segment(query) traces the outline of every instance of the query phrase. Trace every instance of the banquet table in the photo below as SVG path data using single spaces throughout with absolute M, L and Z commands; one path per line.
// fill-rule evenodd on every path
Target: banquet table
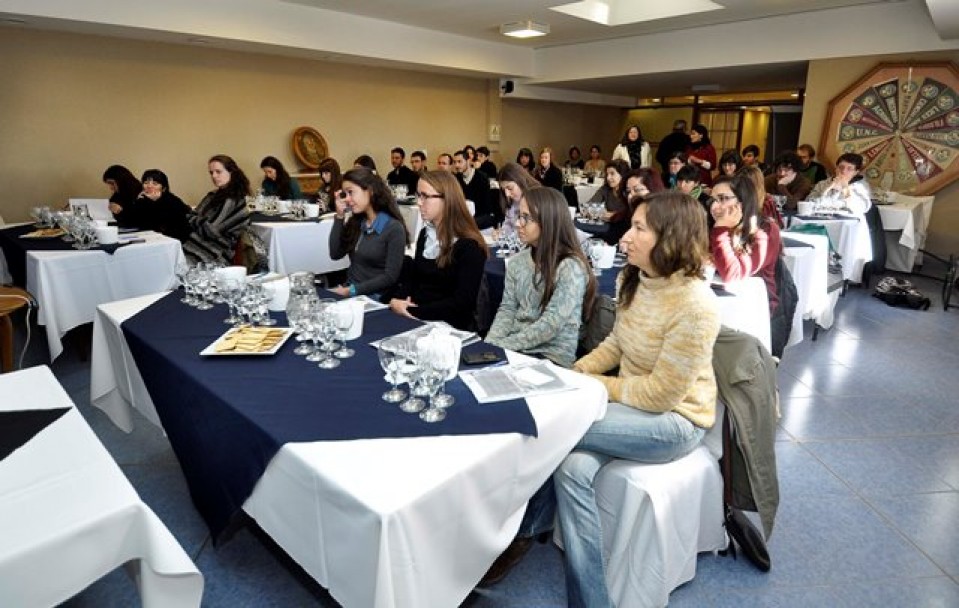
M 828 293 L 828 265 L 829 243 L 827 237 L 822 235 L 795 233 L 784 233 L 783 237 L 785 261 L 794 279 L 798 292 L 797 315 L 806 320 L 813 320 L 820 328 L 827 329 L 833 325 L 833 313 L 838 297 L 838 291 Z M 789 343 L 794 344 L 792 334 Z M 798 333 L 802 334 L 801 326 Z M 796 328 L 794 320 L 794 333 Z
M 350 263 L 349 256 L 336 260 L 331 260 L 329 252 L 329 236 L 334 221 L 330 219 L 319 221 L 281 221 L 275 218 L 268 221 L 259 221 L 255 220 L 251 224 L 252 228 L 267 245 L 269 269 L 280 274 L 288 274 L 299 271 L 309 271 L 318 274 L 323 274 L 348 268 Z
M 203 577 L 171 533 L 139 496 L 45 365 L 0 376 L 0 446 L 12 447 L 23 442 L 17 450 L 0 452 L 0 606 L 43 606 L 60 604 L 121 565 L 128 563 L 134 569 L 143 607 L 199 607 L 203 590 Z
M 99 250 L 80 251 L 72 249 L 55 249 L 59 244 L 27 241 L 15 235 L 28 231 L 30 226 L 0 230 L 0 242 L 8 259 L 11 255 L 22 256 L 25 287 L 36 299 L 39 305 L 38 324 L 45 326 L 51 362 L 63 352 L 62 338 L 70 329 L 93 321 L 97 304 L 128 298 L 169 289 L 176 285 L 175 268 L 184 258 L 179 241 L 154 232 L 146 231 L 124 236 L 141 238 L 144 242 L 121 246 L 112 254 Z M 10 273 L 15 279 L 20 271 L 10 268 Z M 6 264 L 15 264 L 13 260 L 7 259 Z M 45 247 L 41 251 L 33 247 Z
M 864 218 L 851 216 L 847 217 L 833 216 L 825 217 L 794 215 L 791 221 L 790 227 L 808 224 L 818 224 L 824 226 L 835 249 L 841 257 L 842 273 L 845 280 L 855 283 L 861 283 L 863 266 L 872 259 L 872 249 L 869 230 Z M 788 229 L 783 236 L 792 236 Z
M 931 215 L 934 197 L 907 197 L 893 193 L 896 201 L 891 204 L 879 204 L 878 208 L 886 235 L 887 252 L 886 265 L 887 269 L 910 273 L 916 263 L 921 264 L 921 254 L 919 250 L 924 246 L 927 228 Z
M 344 606 L 453 606 L 462 602 L 498 554 L 511 542 L 523 515 L 526 502 L 552 472 L 592 422 L 604 414 L 607 395 L 600 382 L 561 369 L 560 373 L 576 390 L 528 399 L 528 407 L 537 428 L 536 436 L 506 433 L 291 442 L 280 447 L 241 508 Z M 299 359 L 283 365 L 283 375 L 298 379 L 293 384 L 318 381 L 328 389 L 309 389 L 317 396 L 316 413 L 322 417 L 325 397 L 338 376 Z M 102 305 L 97 322 L 124 339 L 118 325 L 149 305 L 148 298 Z M 94 349 L 94 370 L 118 369 L 117 359 L 125 359 L 125 369 L 137 368 L 128 348 Z M 151 393 L 137 388 L 127 392 L 141 412 L 153 407 Z M 114 375 L 117 395 L 114 411 L 123 405 L 121 383 L 143 384 L 138 375 Z M 279 406 L 290 398 L 290 383 L 280 378 L 269 400 Z M 368 403 L 371 419 L 400 410 L 383 402 Z M 265 382 L 268 374 L 246 366 L 243 373 L 230 374 L 231 383 L 252 375 Z M 181 404 L 155 402 L 161 420 Z M 211 324 L 219 324 L 223 310 L 208 311 Z M 366 332 L 353 348 L 374 350 L 364 343 L 371 338 Z M 458 403 L 450 410 L 448 419 L 465 414 Z M 91 383 L 101 391 L 108 387 L 94 379 Z M 367 316 L 364 332 L 376 319 Z M 392 315 L 387 310 L 367 315 Z M 510 361 L 523 356 L 509 354 Z
M 564 185 L 563 190 L 564 195 L 570 206 L 578 206 L 589 201 L 592 197 L 599 189 L 601 185 L 587 184 L 580 184 L 575 186 Z

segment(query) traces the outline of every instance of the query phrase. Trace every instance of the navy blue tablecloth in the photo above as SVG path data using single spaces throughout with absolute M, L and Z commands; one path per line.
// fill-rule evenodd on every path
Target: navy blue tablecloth
M 75 250 L 71 243 L 64 242 L 61 237 L 38 239 L 31 239 L 19 238 L 38 229 L 32 225 L 25 225 L 0 230 L 0 245 L 14 285 L 26 288 L 26 256 L 28 251 L 71 251 Z M 113 244 L 93 246 L 90 251 L 103 251 L 112 255 L 119 248 L 132 243 L 126 242 Z
M 326 371 L 292 353 L 296 342 L 291 338 L 275 356 L 236 356 L 202 357 L 197 354 L 226 330 L 224 305 L 209 311 L 198 311 L 181 304 L 175 291 L 121 324 L 124 335 L 186 477 L 194 502 L 216 539 L 240 509 L 275 453 L 287 442 L 499 433 L 537 434 L 536 424 L 524 400 L 479 405 L 459 378 L 448 383 L 446 390 L 457 398 L 444 422 L 428 424 L 380 399 L 388 387 L 375 350 L 368 342 L 413 328 L 419 324 L 385 310 L 366 314 L 363 336 L 352 344 L 358 355 L 343 362 L 336 370 Z M 481 342 L 466 349 L 498 350 Z

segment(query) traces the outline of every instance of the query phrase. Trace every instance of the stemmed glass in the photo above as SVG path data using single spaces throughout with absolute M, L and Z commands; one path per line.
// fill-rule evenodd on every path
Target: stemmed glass
M 258 283 L 254 282 L 247 285 L 247 290 L 251 292 L 251 296 L 254 307 L 253 317 L 257 325 L 264 326 L 276 326 L 277 320 L 271 317 L 268 305 L 272 298 L 262 283 Z
M 431 400 L 431 406 L 445 409 L 455 404 L 455 399 L 452 395 L 445 393 L 444 388 L 448 377 L 458 366 L 456 349 L 452 339 L 438 340 L 434 345 L 430 358 L 430 362 L 435 371 L 441 375 L 441 379 L 439 383 L 438 393 L 433 396 Z
M 398 388 L 399 380 L 398 375 L 399 365 L 397 360 L 402 347 L 399 339 L 392 338 L 381 341 L 378 346 L 378 355 L 381 366 L 386 374 L 387 381 L 391 383 L 391 389 L 383 393 L 382 399 L 389 403 L 398 403 L 402 401 L 406 398 L 406 394 L 402 389 Z
M 598 277 L 602 275 L 602 271 L 599 266 L 599 263 L 603 254 L 604 243 L 599 239 L 591 238 L 586 241 L 586 252 L 593 268 L 593 274 Z
M 184 295 L 180 300 L 180 302 L 188 304 L 192 302 L 187 286 L 186 278 L 190 268 L 189 264 L 184 259 L 180 259 L 176 264 L 175 269 L 175 275 L 179 283 L 184 289 Z
M 443 382 L 445 382 L 445 372 L 439 370 L 434 363 L 432 357 L 430 361 L 425 367 L 422 374 L 421 381 L 426 388 L 429 398 L 430 407 L 419 413 L 420 418 L 427 423 L 433 423 L 441 421 L 446 418 L 446 412 L 444 408 L 439 407 L 435 400 L 436 394 Z
M 407 413 L 416 413 L 422 411 L 426 406 L 426 402 L 418 396 L 422 392 L 418 390 L 422 385 L 423 375 L 429 359 L 426 352 L 417 349 L 416 340 L 402 340 L 402 349 L 397 358 L 401 375 L 409 383 L 409 398 L 400 404 L 400 409 Z
M 355 356 L 355 351 L 347 345 L 346 340 L 349 332 L 353 325 L 354 319 L 352 305 L 348 302 L 338 302 L 332 306 L 333 310 L 332 312 L 336 331 L 336 339 L 340 341 L 341 345 L 338 349 L 333 352 L 334 356 L 340 359 L 345 359 Z
M 308 342 L 308 320 L 309 312 L 312 307 L 311 302 L 312 298 L 308 295 L 299 295 L 291 294 L 287 303 L 286 312 L 289 324 L 297 334 L 296 341 L 302 342 L 292 351 L 297 355 L 309 355 L 313 350 L 311 346 Z
M 243 318 L 238 315 L 235 311 L 238 300 L 241 299 L 244 286 L 244 282 L 234 277 L 226 277 L 220 276 L 217 281 L 217 288 L 228 308 L 229 314 L 223 322 L 234 326 L 238 326 L 243 322 Z
M 196 293 L 199 297 L 196 307 L 199 310 L 210 310 L 214 305 L 208 301 L 210 294 L 211 282 L 210 271 L 201 264 L 198 264 L 196 268 L 195 282 L 194 284 Z
M 339 366 L 341 362 L 336 358 L 332 354 L 335 349 L 335 338 L 337 330 L 334 315 L 334 306 L 332 300 L 324 299 L 320 301 L 318 315 L 313 317 L 315 325 L 314 329 L 318 334 L 319 339 L 322 343 L 322 350 L 326 354 L 320 361 L 318 365 L 321 369 L 333 369 Z

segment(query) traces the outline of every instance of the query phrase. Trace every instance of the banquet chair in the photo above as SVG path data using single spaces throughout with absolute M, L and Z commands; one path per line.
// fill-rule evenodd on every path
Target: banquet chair
M 15 312 L 23 308 L 36 309 L 36 301 L 30 293 L 17 287 L 7 286 L 0 286 L 0 372 L 14 371 L 13 325 L 10 317 Z M 29 319 L 27 325 L 29 330 Z

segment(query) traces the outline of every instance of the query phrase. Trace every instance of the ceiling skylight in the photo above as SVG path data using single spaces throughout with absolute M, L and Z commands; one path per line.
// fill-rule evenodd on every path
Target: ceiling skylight
M 680 16 L 721 9 L 725 7 L 710 0 L 672 0 L 668 2 L 629 0 L 580 0 L 582 1 L 550 7 L 552 10 L 604 25 L 615 26 Z

